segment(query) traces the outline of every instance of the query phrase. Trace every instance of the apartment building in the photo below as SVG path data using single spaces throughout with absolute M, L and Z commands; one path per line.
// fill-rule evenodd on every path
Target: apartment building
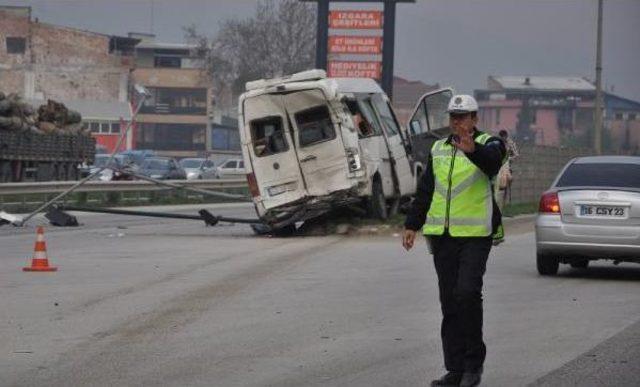
M 155 41 L 155 36 L 148 34 L 130 33 L 129 37 L 141 40 L 135 49 L 135 68 L 132 73 L 133 81 L 147 87 L 151 96 L 145 102 L 138 117 L 135 133 L 134 147 L 138 149 L 152 149 L 163 155 L 177 157 L 188 157 L 216 155 L 238 155 L 240 150 L 236 124 L 231 120 L 220 117 L 217 121 L 214 111 L 212 97 L 212 85 L 204 71 L 204 64 L 197 54 L 197 46 L 183 43 L 164 43 Z
M 571 76 L 489 76 L 487 82 L 487 88 L 474 91 L 479 104 L 479 127 L 496 132 L 502 129 L 507 130 L 520 141 L 549 146 L 571 146 L 590 147 L 593 141 L 595 98 L 595 86 L 589 81 L 581 77 Z M 621 97 L 606 91 L 603 95 L 604 143 L 605 149 L 618 150 L 625 150 L 632 154 L 640 152 L 640 102 Z

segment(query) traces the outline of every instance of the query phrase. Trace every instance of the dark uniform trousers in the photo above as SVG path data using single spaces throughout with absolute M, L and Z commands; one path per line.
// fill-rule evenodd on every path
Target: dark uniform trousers
M 492 237 L 452 237 L 446 234 L 442 236 L 429 236 L 439 283 L 440 300 L 443 316 L 441 331 L 445 363 L 445 368 L 449 371 L 481 372 L 486 354 L 482 331 L 483 321 L 482 291 L 483 283 L 483 276 L 486 270 L 486 264 L 492 244 Z

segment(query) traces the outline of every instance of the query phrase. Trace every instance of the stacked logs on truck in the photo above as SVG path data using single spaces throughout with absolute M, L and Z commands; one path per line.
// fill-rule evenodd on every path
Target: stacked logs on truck
M 6 95 L 0 91 L 0 130 L 41 133 L 50 134 L 67 133 L 72 134 L 88 134 L 87 130 L 83 128 L 82 119 L 80 113 L 66 108 L 64 104 L 49 99 L 46 104 L 42 105 L 36 110 L 29 104 L 22 100 L 20 96 L 16 94 L 10 94 Z

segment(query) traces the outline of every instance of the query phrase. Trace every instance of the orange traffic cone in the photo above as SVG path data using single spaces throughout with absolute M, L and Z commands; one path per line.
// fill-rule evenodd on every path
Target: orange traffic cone
M 46 249 L 46 243 L 44 239 L 44 228 L 41 226 L 37 226 L 37 236 L 34 249 L 34 253 L 31 265 L 31 267 L 24 267 L 22 271 L 52 272 L 57 271 L 57 267 L 49 266 Z

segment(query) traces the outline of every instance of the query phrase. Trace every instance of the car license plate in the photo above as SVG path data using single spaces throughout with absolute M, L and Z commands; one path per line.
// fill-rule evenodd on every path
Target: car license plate
M 610 206 L 583 205 L 580 206 L 580 207 L 580 213 L 579 211 L 581 217 L 598 217 L 621 218 L 626 218 L 626 207 Z

